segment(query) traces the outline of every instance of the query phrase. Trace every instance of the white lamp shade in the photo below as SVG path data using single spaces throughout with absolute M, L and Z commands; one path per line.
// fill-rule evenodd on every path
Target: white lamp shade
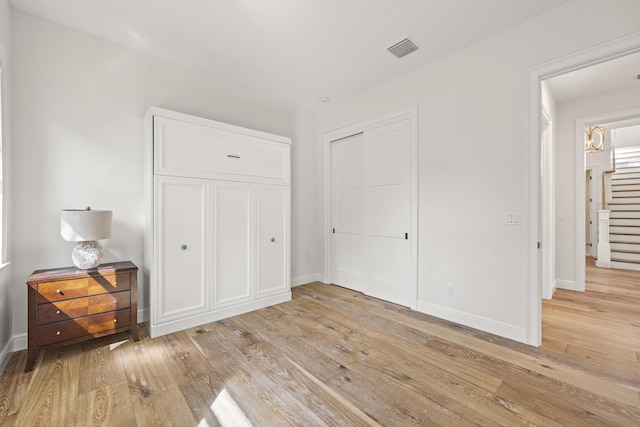
M 90 241 L 94 240 L 107 239 L 111 237 L 112 211 L 98 210 L 76 210 L 71 209 L 67 210 L 62 210 L 61 217 L 61 234 L 66 241 Z

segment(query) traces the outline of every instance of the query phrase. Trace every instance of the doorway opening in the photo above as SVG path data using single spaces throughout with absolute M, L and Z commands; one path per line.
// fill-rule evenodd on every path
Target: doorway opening
M 527 72 L 528 92 L 527 108 L 528 124 L 529 189 L 528 193 L 529 205 L 529 284 L 527 342 L 532 345 L 540 346 L 542 342 L 542 289 L 543 273 L 556 263 L 556 258 L 565 257 L 574 268 L 572 277 L 575 284 L 584 283 L 585 270 L 584 177 L 584 145 L 577 146 L 573 152 L 582 152 L 582 166 L 570 165 L 563 172 L 569 181 L 574 180 L 573 203 L 569 212 L 561 211 L 559 206 L 552 212 L 542 212 L 541 207 L 544 202 L 551 203 L 563 197 L 558 193 L 554 201 L 545 189 L 549 175 L 541 173 L 542 163 L 549 155 L 553 157 L 556 153 L 545 153 L 542 144 L 541 117 L 542 105 L 542 83 L 552 78 L 640 53 L 640 33 L 639 33 L 533 68 Z M 569 239 L 574 248 L 567 253 L 558 251 L 555 258 L 550 258 L 550 250 L 545 254 L 538 249 L 545 245 L 556 245 L 560 238 L 560 226 L 556 231 L 556 238 L 551 241 L 540 242 L 540 230 L 548 228 L 551 223 L 561 224 L 562 218 L 569 219 Z M 560 266 L 556 264 L 556 275 L 560 275 Z M 559 136 L 556 132 L 554 140 L 557 141 Z M 556 170 L 560 170 L 560 165 L 556 163 Z M 575 140 L 576 133 L 569 139 Z M 575 130 L 579 126 L 576 122 Z M 556 280 L 559 286 L 561 281 Z

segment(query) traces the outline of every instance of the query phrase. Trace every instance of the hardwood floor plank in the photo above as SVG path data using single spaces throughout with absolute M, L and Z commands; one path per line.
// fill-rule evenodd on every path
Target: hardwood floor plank
M 441 370 L 460 377 L 491 392 L 498 390 L 502 380 L 499 376 L 488 375 L 485 371 L 470 369 L 464 364 L 459 364 L 447 357 L 443 357 L 439 353 L 430 351 L 428 344 L 433 338 L 411 328 L 396 326 L 392 328 L 393 332 L 386 330 L 370 328 L 371 323 L 376 322 L 369 318 L 365 322 L 359 315 L 337 316 L 335 310 L 331 311 L 327 308 L 332 304 L 331 300 L 325 300 L 318 304 L 315 298 L 309 300 L 311 305 L 305 305 L 309 311 L 316 314 L 318 318 L 329 319 L 331 323 L 326 325 L 329 329 L 338 330 L 345 334 L 353 335 L 357 334 L 353 329 L 360 331 L 373 343 L 382 342 L 402 352 L 396 355 L 401 357 L 405 355 L 421 361 L 421 365 L 428 364 Z M 323 321 L 329 323 L 328 319 Z
M 175 333 L 160 337 L 155 341 L 163 358 L 163 365 L 166 365 L 173 376 L 177 384 L 179 385 L 199 377 L 211 371 L 212 367 L 211 360 L 204 355 L 185 331 Z
M 121 382 L 100 387 L 80 395 L 78 399 L 78 426 L 131 426 L 136 425 L 136 417 L 127 381 L 121 381 Z
M 16 426 L 48 425 L 55 426 L 73 424 L 77 422 L 76 416 L 78 399 L 78 380 L 80 373 L 80 363 L 81 355 L 80 346 L 75 346 L 44 351 L 39 357 L 39 361 L 31 375 L 31 380 L 23 399 L 23 404 L 16 419 Z
M 605 366 L 609 365 L 619 370 L 619 381 L 630 380 L 629 384 L 638 386 L 640 383 L 640 364 L 635 357 L 629 360 L 619 357 L 617 353 L 613 353 L 605 347 L 595 350 L 568 343 L 566 354 L 573 358 L 592 361 L 601 366 Z
M 302 340 L 300 336 L 303 332 L 297 331 L 293 334 L 286 330 L 267 322 L 255 312 L 242 315 L 243 319 L 255 326 L 254 332 L 270 342 L 276 347 L 280 349 L 296 363 L 305 363 L 305 371 L 321 382 L 334 393 L 338 393 L 355 406 L 368 417 L 376 423 L 388 425 L 399 420 L 393 416 L 394 409 L 385 399 L 378 394 L 378 387 L 370 381 L 368 377 L 362 377 Z
M 581 416 L 595 406 L 599 406 L 603 415 L 598 417 L 594 416 L 602 426 L 603 419 L 612 420 L 623 422 L 628 419 L 640 419 L 640 413 L 639 408 L 634 406 L 620 408 L 619 404 L 610 399 L 606 399 L 593 394 L 590 390 L 576 388 L 570 384 L 559 382 L 551 376 L 546 376 L 533 373 L 522 368 L 485 354 L 474 352 L 465 347 L 434 339 L 428 345 L 438 348 L 442 352 L 453 357 L 459 357 L 465 360 L 467 364 L 481 366 L 492 372 L 502 372 L 506 381 L 511 382 L 510 389 L 517 387 L 519 391 L 517 395 L 536 396 L 544 393 L 547 403 L 544 410 L 536 412 L 542 416 L 547 416 L 551 408 L 556 408 L 557 411 L 564 412 L 573 408 L 582 408 L 583 412 L 575 412 Z M 501 386 L 498 395 L 506 399 L 514 398 L 514 394 L 503 394 L 505 388 Z M 519 402 L 529 407 L 526 401 Z
M 485 405 L 500 404 L 492 400 L 489 393 L 462 378 L 448 373 L 441 369 L 434 370 L 430 367 L 425 369 L 421 365 L 430 365 L 425 358 L 415 358 L 420 363 L 413 363 L 399 350 L 381 340 L 375 341 L 365 336 L 326 319 L 315 322 L 313 316 L 305 318 L 307 334 L 303 338 L 313 345 L 317 343 L 331 343 L 330 345 L 317 348 L 342 365 L 352 369 L 355 373 L 375 372 L 376 376 L 369 379 L 378 381 L 375 386 L 384 392 L 382 396 L 397 396 L 392 405 L 397 416 L 401 414 L 414 414 L 424 412 L 423 408 L 431 406 L 432 411 L 436 409 L 431 400 L 440 394 L 440 390 L 444 387 L 450 396 L 457 397 L 461 394 L 475 396 L 471 401 L 477 414 L 481 412 L 482 406 L 476 403 L 481 402 Z M 295 321 L 295 325 L 305 325 L 303 312 L 298 311 Z M 292 323 L 285 316 L 277 320 L 284 323 Z M 429 420 L 417 418 L 418 425 Z M 430 386 L 433 382 L 438 384 L 438 389 Z M 412 419 L 407 418 L 404 422 L 413 423 Z M 407 407 L 407 402 L 412 402 L 413 407 Z M 313 325 L 317 325 L 316 330 L 312 331 Z M 287 326 L 283 324 L 278 325 L 282 328 Z M 465 412 L 470 410 L 466 407 Z M 447 411 L 450 417 L 451 412 Z
M 503 359 L 511 359 L 517 364 L 537 374 L 546 375 L 553 370 L 553 376 L 562 382 L 573 383 L 584 389 L 594 389 L 604 397 L 615 395 L 629 405 L 638 405 L 638 389 L 622 387 L 604 377 L 585 376 L 581 367 L 574 364 L 566 364 L 571 361 L 566 357 L 546 359 L 544 352 L 527 346 L 497 337 L 492 338 L 496 343 L 487 340 L 487 334 L 480 331 L 470 331 L 471 334 L 461 334 L 447 326 L 442 326 L 440 321 L 426 322 L 427 316 L 401 307 L 399 311 L 389 310 L 385 311 L 385 317 L 403 324 L 421 329 L 425 332 L 456 344 L 461 345 L 482 353 L 494 354 Z M 386 308 L 393 308 L 391 304 L 364 296 L 360 300 L 364 306 L 369 306 L 374 313 Z M 349 309 L 354 308 L 353 302 L 356 298 L 350 297 L 348 291 L 341 300 L 347 304 Z M 318 293 L 330 293 L 336 292 L 328 287 L 324 288 L 314 284 Z M 460 330 L 467 331 L 464 327 Z
M 502 384 L 499 393 L 503 398 L 517 400 L 524 406 L 531 411 L 538 413 L 543 413 L 549 419 L 558 425 L 566 426 L 587 427 L 587 426 L 600 427 L 608 425 L 621 425 L 606 421 L 603 423 L 602 419 L 592 419 L 590 413 L 571 407 L 560 408 L 556 406 L 555 402 L 551 403 L 547 396 L 540 390 L 536 390 L 537 394 L 532 394 L 532 390 L 523 388 L 521 383 L 508 380 Z M 529 397 L 523 402 L 520 397 L 526 394 Z
M 14 354 L 10 359 L 3 373 L 0 377 L 0 427 L 16 425 L 17 416 L 21 408 L 25 394 L 31 378 L 32 373 L 24 374 L 24 368 L 26 363 L 27 353 L 23 351 Z
M 87 342 L 80 344 L 82 351 L 81 359 L 80 363 L 82 367 L 82 374 L 79 379 L 79 389 L 78 391 L 80 395 L 115 384 L 119 383 L 126 380 L 124 365 L 122 360 L 121 353 L 118 348 L 129 340 L 128 333 L 114 335 Z
M 140 341 L 132 344 L 121 347 L 121 355 L 123 362 L 124 368 L 130 391 L 138 395 L 142 398 L 148 398 L 154 394 L 158 394 L 173 389 L 178 385 L 173 376 L 167 364 L 160 363 L 158 362 L 165 360 L 159 345 L 148 337 L 144 338 L 141 337 Z
M 155 391 L 148 395 L 139 394 L 139 390 L 130 388 L 130 393 L 137 426 L 146 426 L 179 427 L 190 425 L 196 425 L 201 420 L 195 420 L 185 400 L 184 396 L 176 384 L 174 387 L 160 391 Z
M 260 360 L 259 349 L 253 350 L 243 346 L 245 353 L 237 345 L 237 338 L 243 341 L 244 337 L 230 336 L 223 336 L 217 332 L 217 324 L 212 324 L 212 330 L 195 338 L 208 356 L 224 352 L 225 358 L 217 358 L 223 365 L 215 367 L 223 376 L 222 384 L 238 402 L 244 412 L 254 425 L 261 425 L 262 419 L 259 414 L 263 411 L 256 411 L 255 408 L 264 408 L 265 405 L 273 411 L 274 425 L 327 425 L 321 420 L 314 413 L 303 405 L 277 380 L 281 377 L 267 375 L 260 364 L 252 359 Z

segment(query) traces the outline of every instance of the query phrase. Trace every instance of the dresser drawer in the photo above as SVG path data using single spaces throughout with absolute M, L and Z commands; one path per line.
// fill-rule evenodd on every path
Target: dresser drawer
M 241 181 L 259 181 L 286 185 L 289 181 L 289 145 L 281 142 L 210 127 L 163 118 L 155 118 L 154 123 L 155 140 L 154 155 L 154 173 L 158 175 L 193 177 Z
M 98 275 L 86 278 L 40 283 L 38 286 L 38 304 L 52 302 L 101 294 L 117 292 L 130 289 L 131 284 L 130 273 L 105 276 Z
M 56 302 L 52 302 L 38 305 L 38 325 L 62 321 L 74 318 L 87 316 L 129 308 L 130 306 L 130 291 L 119 292 Z
M 43 346 L 100 333 L 113 330 L 113 329 L 126 327 L 130 325 L 130 309 L 118 310 L 120 311 L 106 313 L 90 316 L 44 325 L 38 327 L 38 346 Z

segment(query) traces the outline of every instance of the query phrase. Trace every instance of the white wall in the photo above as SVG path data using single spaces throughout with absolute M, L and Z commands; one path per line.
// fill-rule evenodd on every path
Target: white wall
M 320 131 L 324 132 L 413 103 L 419 103 L 419 306 L 422 310 L 519 340 L 524 340 L 527 321 L 528 269 L 527 233 L 529 228 L 527 185 L 529 159 L 526 143 L 526 72 L 528 68 L 630 33 L 640 31 L 640 2 L 619 0 L 614 3 L 601 1 L 574 1 L 510 30 L 453 54 L 437 62 L 355 97 L 335 103 L 320 115 Z M 521 213 L 521 226 L 505 225 L 507 213 Z M 455 284 L 455 296 L 447 295 L 446 284 Z M 597 32 L 584 22 L 599 22 Z
M 575 268 L 576 252 L 576 209 L 575 205 L 576 185 L 575 147 L 576 141 L 575 131 L 576 120 L 640 107 L 640 87 L 587 97 L 558 104 L 557 109 L 557 171 L 558 177 L 556 185 L 556 208 L 558 213 L 563 213 L 565 220 L 556 222 L 556 276 L 559 284 L 566 288 L 571 289 L 575 288 L 576 274 Z M 599 154 L 587 156 L 587 164 L 597 166 L 600 174 L 609 163 L 610 149 L 610 142 L 607 138 L 606 145 L 607 151 Z
M 81 208 L 85 206 L 113 210 L 113 239 L 103 241 L 105 249 L 104 261 L 131 260 L 142 268 L 144 220 L 142 198 L 142 119 L 149 106 L 157 106 L 293 138 L 292 156 L 296 164 L 292 170 L 293 244 L 294 276 L 313 276 L 322 269 L 321 244 L 317 238 L 316 203 L 316 161 L 317 118 L 314 112 L 300 109 L 288 102 L 249 88 L 232 84 L 196 70 L 176 65 L 22 12 L 14 11 L 12 15 L 13 73 L 14 195 L 12 228 L 15 240 L 13 255 L 14 307 L 24 307 L 13 313 L 13 334 L 24 337 L 26 330 L 26 279 L 33 270 L 70 265 L 71 242 L 64 241 L 59 232 L 59 211 L 64 208 Z M 140 289 L 140 307 L 148 307 L 148 289 Z
M 616 140 L 616 148 L 634 146 L 640 146 L 640 125 L 635 125 L 631 126 L 627 126 L 617 129 Z
M 6 0 L 0 0 L 0 66 L 2 70 L 2 87 L 0 91 L 2 95 L 2 146 L 2 155 L 4 163 L 4 176 L 3 187 L 0 191 L 5 204 L 10 203 L 10 166 L 9 162 L 11 153 L 10 120 L 9 96 L 10 66 L 10 8 Z M 0 373 L 8 359 L 9 353 L 13 350 L 12 333 L 12 327 L 11 274 L 11 265 L 7 265 L 0 272 Z M 10 250 L 9 237 L 5 234 L 3 238 L 6 251 Z M 7 228 L 3 229 L 2 233 L 6 234 Z M 7 260 L 0 259 L 0 264 Z

